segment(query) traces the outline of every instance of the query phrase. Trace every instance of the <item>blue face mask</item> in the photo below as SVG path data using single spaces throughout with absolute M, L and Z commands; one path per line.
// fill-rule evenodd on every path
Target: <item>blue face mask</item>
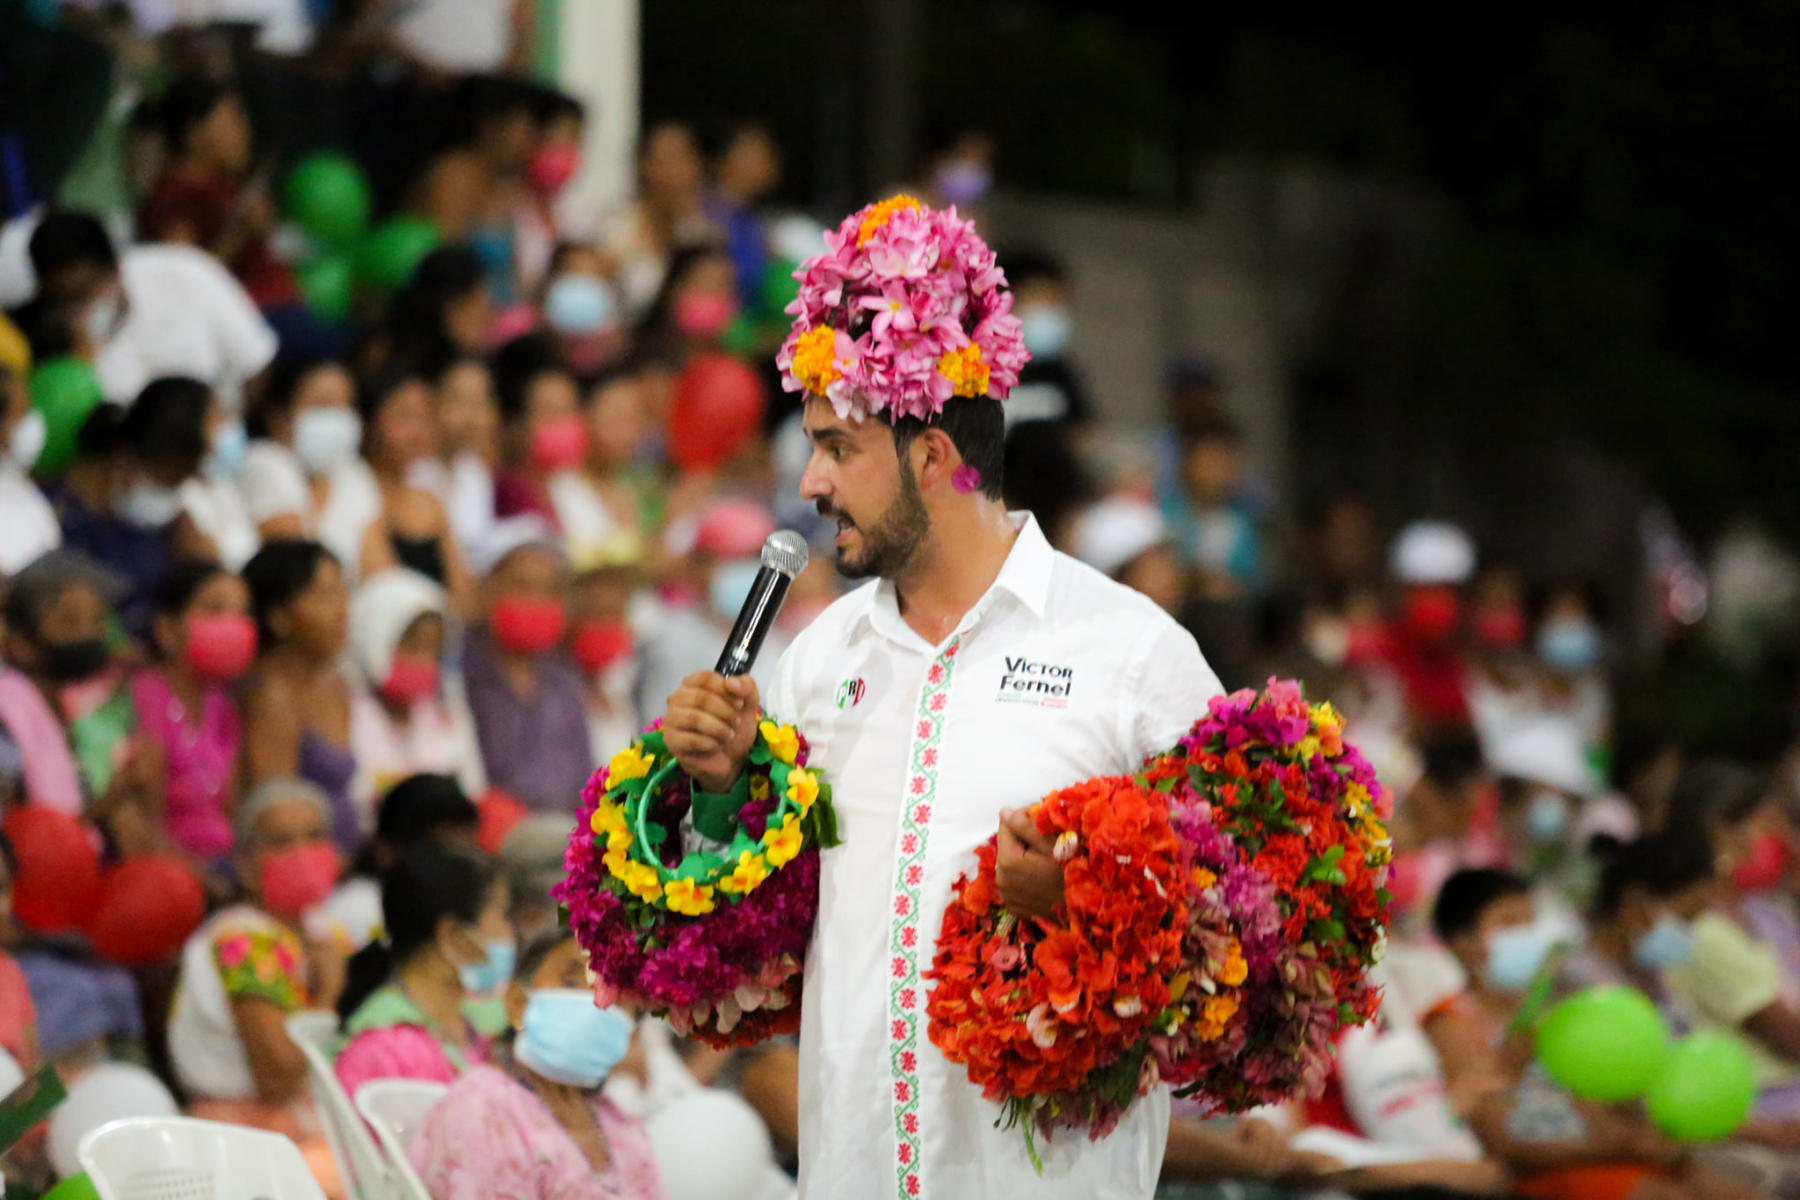
M 1568 802 L 1564 796 L 1553 792 L 1540 792 L 1533 796 L 1528 810 L 1527 821 L 1528 832 L 1533 841 L 1542 844 L 1555 842 L 1562 838 L 1568 826 Z
M 1488 939 L 1485 978 L 1490 986 L 1501 991 L 1522 991 L 1530 984 L 1552 948 L 1551 939 L 1545 931 L 1534 924 L 1508 928 L 1497 932 Z
M 749 596 L 760 568 L 760 563 L 755 559 L 721 563 L 713 568 L 709 584 L 709 597 L 715 611 L 722 616 L 735 619 Z
M 552 328 L 565 335 L 585 335 L 601 332 L 612 323 L 615 307 L 612 291 L 606 282 L 596 277 L 582 274 L 567 274 L 557 278 L 546 292 L 543 307 L 544 316 Z
M 246 456 L 249 440 L 244 424 L 239 420 L 233 419 L 223 423 L 213 435 L 207 465 L 207 473 L 216 478 L 235 478 L 240 472 Z
M 1595 666 L 1599 662 L 1601 647 L 1599 633 L 1592 623 L 1582 618 L 1555 618 L 1545 622 L 1539 632 L 1537 641 L 1539 656 L 1550 666 L 1558 670 L 1571 673 L 1585 671 Z
M 1045 359 L 1056 359 L 1064 353 L 1072 332 L 1072 319 L 1067 309 L 1060 305 L 1035 305 L 1019 314 L 1025 346 L 1034 357 Z
M 1660 914 L 1649 931 L 1635 939 L 1632 945 L 1632 957 L 1640 967 L 1653 972 L 1660 972 L 1680 965 L 1688 960 L 1693 950 L 1693 935 L 1689 923 L 1667 912 Z
M 512 940 L 498 940 L 485 943 L 487 955 L 482 963 L 458 968 L 464 990 L 475 995 L 492 994 L 511 980 L 516 956 L 516 947 Z
M 574 989 L 544 989 L 530 992 L 521 1028 L 512 1048 L 517 1061 L 533 1072 L 556 1083 L 587 1090 L 596 1089 L 627 1052 L 634 1027 L 632 1021 L 617 1009 L 596 1007 L 592 993 Z

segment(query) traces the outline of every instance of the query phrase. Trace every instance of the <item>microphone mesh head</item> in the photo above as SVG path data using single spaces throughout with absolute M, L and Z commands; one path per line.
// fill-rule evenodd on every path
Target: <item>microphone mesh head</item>
M 805 569 L 809 559 L 809 550 L 806 542 L 800 534 L 791 530 L 778 530 L 767 538 L 763 546 L 760 558 L 761 564 L 791 578 L 795 577 Z

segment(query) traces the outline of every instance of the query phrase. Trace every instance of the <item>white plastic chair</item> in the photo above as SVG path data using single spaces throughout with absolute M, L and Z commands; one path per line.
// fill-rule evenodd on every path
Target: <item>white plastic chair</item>
M 431 1200 L 430 1194 L 410 1162 L 407 1147 L 432 1107 L 447 1093 L 448 1087 L 440 1083 L 410 1080 L 379 1080 L 359 1087 L 355 1097 L 356 1107 L 373 1130 L 393 1170 L 408 1194 L 407 1200 Z
M 326 1200 L 296 1145 L 282 1135 L 231 1125 L 180 1117 L 140 1117 L 111 1122 L 87 1134 L 78 1145 L 78 1158 L 101 1200 Z
M 346 1188 L 361 1200 L 412 1200 L 410 1195 L 362 1121 L 335 1074 L 332 1058 L 339 1032 L 336 1015 L 325 1011 L 303 1011 L 291 1015 L 284 1024 L 289 1037 L 305 1056 L 308 1069 L 308 1089 L 318 1109 L 324 1131 Z

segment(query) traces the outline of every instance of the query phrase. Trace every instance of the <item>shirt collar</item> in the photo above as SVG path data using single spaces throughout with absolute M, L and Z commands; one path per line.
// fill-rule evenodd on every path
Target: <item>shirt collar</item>
M 1017 530 L 1017 537 L 993 583 L 972 610 L 978 617 L 990 607 L 997 592 L 1007 593 L 1040 622 L 1046 614 L 1056 553 L 1043 534 L 1034 516 L 1028 510 L 1007 514 Z M 897 640 L 907 637 L 919 639 L 899 614 L 895 588 L 891 580 L 883 579 L 874 587 L 868 589 L 853 628 L 866 626 Z

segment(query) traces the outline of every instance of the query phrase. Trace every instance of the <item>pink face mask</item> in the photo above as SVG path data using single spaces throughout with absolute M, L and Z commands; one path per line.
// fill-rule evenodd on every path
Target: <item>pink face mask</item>
M 1781 884 L 1794 857 L 1794 852 L 1787 840 L 1775 834 L 1765 831 L 1757 834 L 1753 840 L 1750 851 L 1736 862 L 1732 875 L 1734 884 L 1739 891 L 1749 893 L 1772 890 Z
M 399 706 L 411 707 L 436 695 L 439 689 L 440 673 L 438 664 L 430 659 L 408 655 L 397 655 L 393 661 L 387 678 L 381 686 L 382 697 Z
M 190 667 L 202 678 L 210 681 L 225 682 L 235 679 L 247 669 L 255 656 L 257 641 L 256 626 L 249 616 L 239 613 L 194 613 L 186 619 L 185 657 Z
M 586 455 L 588 438 L 586 428 L 579 416 L 571 414 L 539 426 L 533 433 L 530 446 L 531 459 L 536 466 L 548 472 L 560 471 L 578 466 Z
M 710 339 L 718 337 L 736 316 L 737 308 L 735 300 L 728 295 L 720 293 L 701 293 L 685 296 L 676 302 L 673 312 L 674 325 L 683 336 L 696 339 Z
M 565 144 L 543 147 L 534 154 L 529 163 L 527 170 L 529 181 L 536 190 L 547 196 L 554 195 L 562 190 L 579 169 L 580 155 L 577 146 Z
M 269 912 L 279 917 L 297 918 L 316 907 L 330 896 L 340 870 L 340 860 L 337 850 L 329 841 L 316 840 L 264 855 L 260 870 L 260 887 L 263 904 Z

